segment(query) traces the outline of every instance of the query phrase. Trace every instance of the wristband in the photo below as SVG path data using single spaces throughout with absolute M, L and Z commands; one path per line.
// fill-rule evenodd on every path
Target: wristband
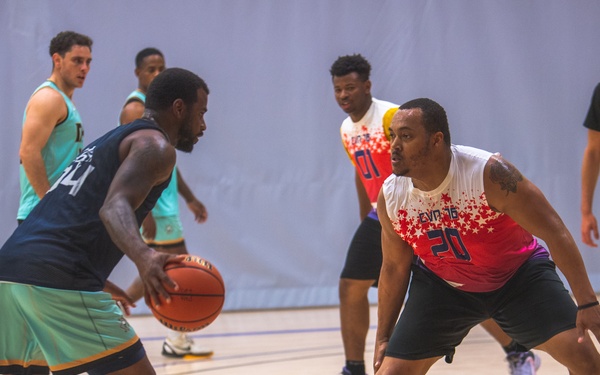
M 593 302 L 579 306 L 577 306 L 577 310 L 579 311 L 592 307 L 600 305 L 600 302 L 598 301 L 594 301 L 596 302 Z

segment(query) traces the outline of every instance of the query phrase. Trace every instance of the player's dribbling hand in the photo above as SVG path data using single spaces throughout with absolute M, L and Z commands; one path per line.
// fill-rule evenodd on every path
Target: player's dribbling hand
M 164 268 L 167 263 L 180 262 L 184 260 L 187 255 L 175 255 L 163 253 L 151 250 L 150 255 L 144 259 L 143 264 L 137 264 L 140 277 L 143 281 L 145 292 L 144 298 L 147 305 L 151 304 L 159 309 L 162 302 L 169 303 L 171 299 L 167 288 L 174 290 L 178 289 L 177 284 L 165 274 Z

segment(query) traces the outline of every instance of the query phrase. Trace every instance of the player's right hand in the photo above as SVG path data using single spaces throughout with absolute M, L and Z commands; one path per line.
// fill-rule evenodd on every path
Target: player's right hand
M 594 215 L 591 212 L 590 214 L 582 215 L 582 224 L 581 228 L 582 240 L 586 245 L 593 247 L 597 247 L 597 243 L 593 241 L 599 239 L 599 234 L 597 221 Z
M 137 264 L 140 277 L 144 285 L 145 293 L 145 303 L 159 309 L 162 302 L 170 303 L 171 298 L 168 289 L 174 291 L 178 289 L 178 285 L 173 280 L 169 278 L 164 269 L 167 263 L 180 262 L 184 260 L 187 255 L 176 255 L 158 252 L 151 249 L 149 256 L 144 258 L 144 261 Z
M 600 306 L 595 306 L 578 311 L 577 316 L 576 323 L 578 339 L 578 343 L 582 343 L 586 341 L 588 336 L 587 337 L 586 331 L 590 331 L 596 336 L 596 340 L 600 338 Z
M 386 341 L 380 341 L 382 342 L 376 342 L 376 344 L 374 352 L 374 358 L 373 362 L 374 374 L 378 371 L 381 366 L 385 356 L 385 352 L 389 343 Z

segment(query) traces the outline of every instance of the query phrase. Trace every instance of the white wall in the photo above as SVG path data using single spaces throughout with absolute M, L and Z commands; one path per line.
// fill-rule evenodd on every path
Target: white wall
M 586 134 L 583 123 L 594 85 L 600 80 L 600 3 L 594 0 L 561 1 L 555 0 L 443 1 L 245 0 L 103 0 L 1 0 L 0 5 L 0 110 L 3 135 L 0 139 L 0 173 L 4 181 L 0 186 L 0 240 L 5 238 L 14 230 L 18 196 L 18 150 L 22 113 L 31 92 L 50 74 L 51 63 L 47 50 L 50 39 L 61 30 L 73 29 L 94 38 L 92 69 L 83 88 L 73 96 L 84 122 L 86 144 L 114 126 L 125 96 L 136 86 L 133 58 L 140 49 L 153 45 L 166 53 L 167 65 L 187 68 L 204 77 L 210 87 L 208 129 L 192 155 L 181 155 L 178 163 L 185 179 L 209 210 L 209 222 L 197 226 L 182 202 L 182 217 L 189 250 L 212 261 L 223 273 L 228 290 L 225 309 L 239 309 L 326 305 L 337 304 L 337 282 L 349 240 L 359 220 L 351 166 L 340 144 L 338 127 L 345 116 L 334 101 L 328 69 L 337 56 L 360 52 L 371 61 L 374 96 L 399 103 L 418 97 L 430 97 L 444 106 L 449 114 L 453 142 L 501 152 L 543 189 L 580 244 L 579 225 L 580 165 Z M 581 245 L 594 286 L 600 291 L 600 253 Z M 130 262 L 121 263 L 112 278 L 123 286 L 131 280 L 136 270 Z

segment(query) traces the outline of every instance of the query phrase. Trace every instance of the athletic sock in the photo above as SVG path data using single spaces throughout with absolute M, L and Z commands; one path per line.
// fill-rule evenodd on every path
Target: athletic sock
M 514 340 L 512 340 L 510 344 L 504 347 L 503 348 L 507 354 L 511 353 L 512 352 L 526 352 L 529 350 L 528 349 L 518 343 Z
M 346 361 L 346 369 L 353 375 L 365 375 L 365 365 L 364 361 Z

